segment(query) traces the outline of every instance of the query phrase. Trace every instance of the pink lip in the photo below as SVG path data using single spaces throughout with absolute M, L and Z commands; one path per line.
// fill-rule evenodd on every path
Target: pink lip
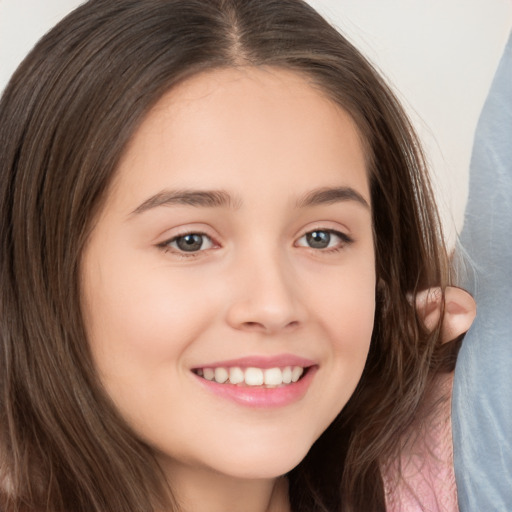
M 305 368 L 313 366 L 316 364 L 314 361 L 290 354 L 283 354 L 275 356 L 250 356 L 234 359 L 209 363 L 195 367 L 192 369 L 206 368 L 210 368 L 225 367 L 223 368 L 236 367 L 244 368 L 251 367 L 255 367 L 264 369 L 277 367 L 282 368 L 288 366 L 300 366 Z
M 227 384 L 220 384 L 214 381 L 207 380 L 195 374 L 194 375 L 198 382 L 208 390 L 218 396 L 232 401 L 243 406 L 255 408 L 275 408 L 287 406 L 302 399 L 306 393 L 316 373 L 318 366 L 308 366 L 307 371 L 301 379 L 295 383 L 273 388 L 256 387 Z M 275 364 L 273 367 L 280 366 Z

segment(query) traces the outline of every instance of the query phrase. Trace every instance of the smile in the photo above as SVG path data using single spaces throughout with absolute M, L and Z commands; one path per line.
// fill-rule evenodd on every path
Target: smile
M 191 368 L 191 372 L 195 377 L 200 385 L 208 392 L 243 406 L 254 408 L 271 408 L 288 406 L 299 401 L 305 396 L 313 381 L 319 367 L 316 361 L 290 354 L 283 354 L 269 357 L 263 356 L 249 356 L 236 359 L 212 362 Z
M 232 367 L 201 368 L 193 370 L 195 374 L 209 381 L 213 381 L 219 384 L 229 384 L 243 386 L 256 387 L 256 386 L 269 388 L 292 384 L 298 382 L 307 369 L 301 366 L 291 366 L 267 368 L 250 367 L 244 368 L 236 366 Z

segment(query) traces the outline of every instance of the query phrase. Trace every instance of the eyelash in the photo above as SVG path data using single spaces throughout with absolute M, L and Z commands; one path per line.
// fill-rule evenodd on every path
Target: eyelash
M 310 246 L 302 246 L 313 250 L 325 253 L 336 253 L 342 250 L 355 241 L 345 233 L 333 229 L 327 228 L 323 228 L 319 227 L 306 232 L 299 239 L 299 240 L 315 233 L 326 233 L 330 236 L 333 235 L 339 238 L 340 242 L 334 247 L 319 248 L 315 248 Z
M 170 239 L 158 244 L 158 247 L 162 249 L 166 253 L 171 252 L 179 257 L 184 258 L 193 258 L 198 256 L 207 249 L 199 249 L 201 250 L 187 252 L 179 249 L 171 247 L 170 244 L 184 238 L 188 236 L 195 235 L 205 238 L 209 239 L 214 246 L 218 245 L 212 238 L 212 237 L 205 233 L 200 231 L 190 231 L 175 236 Z
M 171 252 L 181 258 L 193 258 L 199 256 L 203 252 L 212 248 L 210 248 L 187 252 L 180 249 L 171 247 L 171 244 L 188 236 L 196 235 L 205 238 L 209 239 L 211 243 L 214 247 L 219 245 L 207 234 L 200 231 L 190 231 L 176 236 L 159 244 L 158 247 L 166 253 Z M 338 237 L 340 240 L 336 247 L 316 248 L 308 246 L 298 245 L 300 247 L 308 248 L 316 252 L 329 253 L 336 253 L 342 250 L 347 246 L 353 243 L 355 241 L 345 233 L 329 228 L 315 228 L 303 234 L 298 240 L 300 240 L 314 233 L 326 233 Z

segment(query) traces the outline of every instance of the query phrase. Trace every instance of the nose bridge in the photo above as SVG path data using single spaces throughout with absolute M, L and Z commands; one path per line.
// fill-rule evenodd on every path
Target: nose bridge
M 272 244 L 267 241 L 259 240 L 254 240 L 237 255 L 235 269 L 232 278 L 232 296 L 228 314 L 228 320 L 233 327 L 240 329 L 260 330 L 268 333 L 278 330 L 295 326 L 302 321 L 302 315 L 300 311 L 300 302 L 297 292 L 296 282 L 293 277 L 293 270 L 286 253 L 278 244 Z

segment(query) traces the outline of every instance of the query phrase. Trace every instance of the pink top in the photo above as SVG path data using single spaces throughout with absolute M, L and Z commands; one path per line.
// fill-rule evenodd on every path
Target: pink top
M 456 485 L 453 464 L 453 451 L 451 421 L 451 395 L 453 383 L 453 374 L 439 376 L 434 386 L 435 390 L 427 399 L 423 409 L 427 419 L 420 425 L 414 425 L 411 429 L 411 436 L 407 436 L 400 458 L 387 466 L 384 470 L 384 483 L 387 512 L 458 512 Z

